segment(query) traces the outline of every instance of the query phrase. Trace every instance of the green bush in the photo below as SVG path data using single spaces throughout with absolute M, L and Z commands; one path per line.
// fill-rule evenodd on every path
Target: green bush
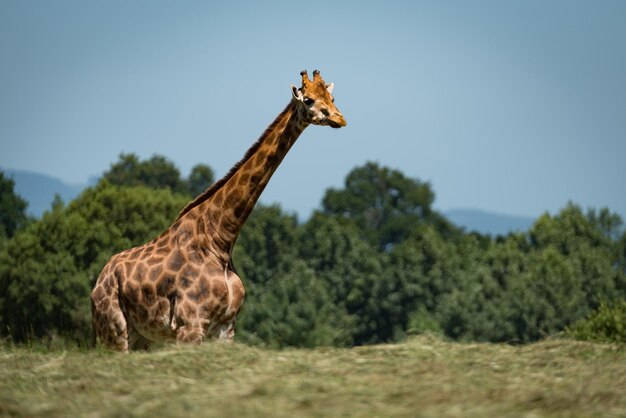
M 568 333 L 579 340 L 583 340 L 607 342 L 626 343 L 626 298 L 612 304 L 602 302 L 599 308 L 595 311 L 587 318 L 576 322 L 572 327 L 567 329 Z

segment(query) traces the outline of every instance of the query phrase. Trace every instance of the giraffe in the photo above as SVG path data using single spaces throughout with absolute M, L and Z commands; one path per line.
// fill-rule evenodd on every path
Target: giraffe
M 124 352 L 137 349 L 147 349 L 151 344 L 166 341 L 200 343 L 206 339 L 233 342 L 236 318 L 244 299 L 245 291 L 242 281 L 235 271 L 231 254 L 239 232 L 273 174 L 289 150 L 306 127 L 311 124 L 338 128 L 346 126 L 346 121 L 335 105 L 332 94 L 333 84 L 326 84 L 316 69 L 311 80 L 306 71 L 301 71 L 302 83 L 300 89 L 291 84 L 292 98 L 286 107 L 245 154 L 243 158 L 223 177 L 185 206 L 175 221 L 169 228 L 146 244 L 113 255 L 99 275 L 91 294 L 92 319 L 94 332 L 94 345 L 98 339 L 106 347 Z

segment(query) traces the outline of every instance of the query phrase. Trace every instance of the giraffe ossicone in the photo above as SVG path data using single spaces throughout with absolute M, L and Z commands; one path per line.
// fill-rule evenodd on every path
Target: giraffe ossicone
M 344 117 L 334 104 L 332 93 L 333 84 L 326 85 L 319 72 L 315 70 L 311 81 L 305 71 L 301 71 L 302 85 L 298 88 L 292 85 L 292 100 L 239 161 L 226 175 L 189 203 L 170 227 L 157 237 L 145 244 L 114 255 L 103 268 L 91 293 L 92 320 L 95 339 L 110 348 L 126 352 L 130 349 L 147 348 L 154 342 L 171 341 L 200 343 L 206 339 L 232 341 L 235 333 L 236 318 L 244 299 L 245 289 L 233 266 L 231 251 L 242 227 L 272 175 L 304 129 L 311 124 L 340 128 L 347 125 Z

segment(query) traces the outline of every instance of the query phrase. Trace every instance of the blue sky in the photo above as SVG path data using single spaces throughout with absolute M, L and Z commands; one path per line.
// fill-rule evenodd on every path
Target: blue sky
M 298 83 L 300 69 L 319 69 L 327 82 L 334 81 L 336 102 L 349 124 L 339 131 L 313 125 L 306 130 L 275 175 L 260 201 L 277 203 L 305 217 L 320 204 L 325 188 L 341 186 L 351 168 L 372 160 L 433 184 L 437 209 L 476 208 L 515 215 L 536 216 L 546 211 L 556 212 L 570 200 L 584 207 L 605 207 L 626 216 L 626 1 L 387 1 L 231 2 L 189 1 L 1 1 L 0 10 L 0 166 L 42 172 L 75 184 L 105 171 L 121 152 L 134 152 L 145 158 L 157 153 L 172 159 L 185 176 L 196 163 L 208 163 L 220 177 L 235 163 L 290 100 L 290 83 Z

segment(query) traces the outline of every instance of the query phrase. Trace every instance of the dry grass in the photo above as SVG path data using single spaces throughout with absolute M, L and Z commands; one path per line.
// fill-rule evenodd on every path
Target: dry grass
M 626 417 L 626 350 L 621 346 L 586 343 L 569 340 L 549 340 L 536 344 L 514 347 L 505 345 L 448 343 L 433 337 L 419 337 L 402 344 L 340 349 L 293 350 L 271 351 L 240 345 L 209 344 L 191 347 L 170 346 L 156 351 L 123 355 L 99 350 L 42 352 L 20 348 L 0 348 L 0 416 L 83 416 L 96 417 L 151 416 L 237 417 L 248 416 L 295 417 L 401 416 L 422 417 Z

